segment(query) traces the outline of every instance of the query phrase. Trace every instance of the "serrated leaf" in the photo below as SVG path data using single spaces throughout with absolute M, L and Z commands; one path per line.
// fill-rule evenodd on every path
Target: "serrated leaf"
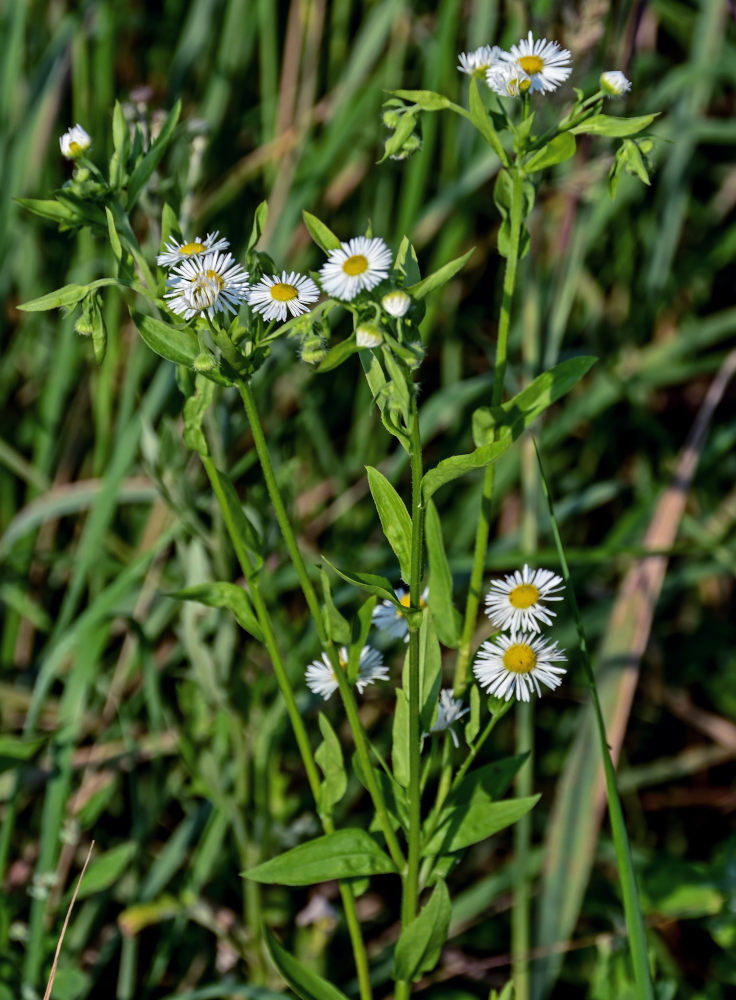
M 433 501 L 428 500 L 425 519 L 425 540 L 427 549 L 429 568 L 429 607 L 438 637 L 443 644 L 452 648 L 457 648 L 460 636 L 460 624 L 459 615 L 453 604 L 453 582 L 446 554 L 439 515 Z
M 278 971 L 292 990 L 303 1000 L 347 1000 L 346 996 L 337 988 L 317 974 L 303 965 L 280 945 L 265 925 L 263 929 L 264 938 L 269 954 Z
M 396 873 L 396 868 L 391 859 L 367 832 L 358 828 L 345 828 L 314 839 L 285 852 L 242 873 L 245 878 L 262 883 L 295 886 L 311 885 L 324 881 L 341 878 Z
M 343 798 L 347 788 L 347 780 L 342 751 L 338 737 L 325 715 L 320 712 L 318 716 L 318 721 L 323 740 L 315 752 L 315 760 L 322 771 L 324 776 L 320 806 L 320 810 L 329 814 L 337 803 Z
M 412 524 L 410 516 L 403 501 L 387 478 L 376 468 L 367 465 L 366 470 L 370 489 L 379 517 L 384 534 L 399 561 L 402 579 L 408 584 L 411 579 Z
M 341 242 L 337 236 L 319 219 L 314 215 L 304 210 L 302 213 L 304 223 L 313 240 L 325 253 L 329 254 L 331 251 L 340 247 Z
M 462 269 L 474 252 L 475 247 L 470 249 L 467 253 L 449 262 L 417 283 L 407 288 L 407 292 L 415 299 L 421 299 L 432 291 L 445 285 Z
M 129 212 L 135 204 L 143 189 L 160 162 L 169 145 L 179 118 L 182 100 L 178 99 L 165 121 L 158 136 L 147 153 L 139 160 L 132 172 L 128 181 L 126 207 Z
M 569 130 L 574 134 L 592 134 L 613 137 L 624 137 L 634 135 L 649 126 L 658 115 L 658 113 L 628 118 L 610 116 L 603 114 L 595 115 Z
M 523 165 L 525 172 L 532 173 L 565 161 L 575 155 L 576 143 L 574 136 L 569 132 L 563 132 L 555 137 L 541 149 L 532 154 Z
M 486 839 L 495 833 L 511 825 L 533 808 L 540 796 L 534 796 L 497 802 L 489 802 L 483 798 L 472 801 L 467 808 L 463 806 L 448 810 L 421 853 L 425 856 L 452 853 Z
M 352 573 L 341 570 L 323 556 L 324 562 L 343 579 L 361 589 L 380 598 L 389 600 L 398 607 L 399 605 L 390 582 L 387 578 L 376 574 L 362 573 Z
M 431 971 L 436 965 L 447 937 L 452 909 L 449 893 L 443 879 L 439 879 L 429 900 L 422 908 L 417 916 L 402 930 L 394 951 L 394 974 L 396 979 L 416 981 L 423 975 Z
M 233 613 L 241 627 L 259 641 L 264 642 L 263 634 L 246 592 L 237 584 L 229 582 L 210 582 L 195 585 L 166 594 L 173 599 L 195 601 L 211 607 L 228 609 Z

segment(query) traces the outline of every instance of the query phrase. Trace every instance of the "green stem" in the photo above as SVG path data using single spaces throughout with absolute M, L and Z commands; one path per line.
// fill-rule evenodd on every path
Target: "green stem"
M 489 533 L 496 464 L 490 464 L 485 469 L 479 519 L 476 534 L 473 562 L 455 676 L 454 689 L 456 696 L 461 696 L 467 684 L 467 674 L 472 652 L 472 641 L 478 613 Z M 504 278 L 500 311 L 491 405 L 498 406 L 502 400 L 507 360 L 507 347 L 512 305 L 519 253 L 522 218 L 522 195 L 523 177 L 520 169 L 517 165 L 512 172 L 512 191 L 510 211 L 510 228 L 509 247 Z
M 591 693 L 605 776 L 609 814 L 615 848 L 629 942 L 629 946 L 637 989 L 637 1000 L 655 1000 L 649 968 L 645 929 L 639 901 L 638 887 L 621 802 L 617 788 L 615 771 L 607 739 L 604 717 L 598 695 L 585 631 L 576 598 L 548 484 L 537 446 L 536 451 L 541 480 L 549 511 L 552 529 L 568 600 L 575 620 L 583 666 Z
M 287 710 L 307 776 L 311 792 L 318 810 L 321 796 L 321 782 L 302 717 L 299 711 L 278 646 L 268 610 L 263 599 L 250 555 L 231 515 L 227 497 L 224 492 L 218 471 L 211 458 L 202 454 L 201 458 L 217 499 L 240 566 L 248 584 L 249 593 L 264 636 L 264 643 L 271 659 L 278 684 L 285 701 Z M 372 1000 L 372 992 L 367 955 L 358 919 L 354 893 L 351 885 L 340 882 L 340 890 L 355 960 L 360 989 L 361 1000 Z M 321 813 L 321 821 L 326 834 L 335 830 L 331 816 Z

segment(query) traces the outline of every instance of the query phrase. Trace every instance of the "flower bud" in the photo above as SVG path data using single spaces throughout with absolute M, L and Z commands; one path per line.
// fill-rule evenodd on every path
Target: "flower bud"
M 390 110 L 386 110 L 383 114 L 383 122 L 385 126 L 392 130 L 396 129 L 400 120 L 400 116 L 397 112 Z
M 213 370 L 216 365 L 214 358 L 208 352 L 201 352 L 194 360 L 192 364 L 195 371 L 202 373 L 205 373 Z
M 92 140 L 89 134 L 78 124 L 76 124 L 68 130 L 63 135 L 59 137 L 60 148 L 63 156 L 69 159 L 75 159 L 82 155 L 90 148 Z
M 606 71 L 600 75 L 600 89 L 608 96 L 619 96 L 631 89 L 631 83 L 621 71 Z
M 390 315 L 395 318 L 400 318 L 406 315 L 411 304 L 411 297 L 405 292 L 399 289 L 387 293 L 383 296 L 381 304 L 384 310 Z
M 323 360 L 327 353 L 326 343 L 324 339 L 315 333 L 310 333 L 303 340 L 300 350 L 300 357 L 305 363 L 310 364 L 317 365 Z
M 356 328 L 356 342 L 359 348 L 374 348 L 379 346 L 383 341 L 383 335 L 381 330 L 375 323 L 363 322 Z

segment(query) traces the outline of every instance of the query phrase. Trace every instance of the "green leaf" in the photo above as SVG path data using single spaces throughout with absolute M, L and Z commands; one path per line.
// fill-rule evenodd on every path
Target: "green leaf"
M 109 207 L 105 205 L 105 211 L 107 222 L 108 235 L 115 260 L 119 267 L 122 262 L 123 256 L 123 251 L 119 236 L 117 232 L 113 215 Z
M 409 783 L 409 707 L 407 697 L 403 689 L 396 687 L 396 702 L 392 730 L 392 765 L 394 778 L 403 788 L 407 788 Z
M 453 605 L 453 582 L 446 554 L 439 515 L 433 501 L 429 500 L 427 504 L 425 522 L 425 536 L 429 566 L 429 607 L 438 637 L 443 644 L 452 648 L 457 648 L 460 637 L 460 617 Z
M 595 115 L 569 130 L 574 134 L 593 134 L 614 137 L 624 137 L 633 135 L 641 131 L 650 125 L 659 113 L 649 115 L 626 118 L 615 117 L 602 114 Z
M 339 248 L 341 244 L 337 236 L 320 220 L 312 214 L 304 210 L 302 214 L 305 225 L 313 240 L 325 253 L 329 254 L 333 250 Z
M 470 745 L 476 738 L 480 730 L 480 694 L 477 686 L 474 684 L 470 687 L 469 696 L 469 704 L 470 710 L 468 718 L 464 731 L 465 740 Z
M 472 247 L 467 253 L 449 262 L 422 280 L 409 287 L 407 291 L 414 299 L 421 299 L 432 291 L 445 285 L 462 269 L 474 252 Z
M 510 215 L 513 185 L 513 179 L 511 174 L 508 170 L 504 169 L 498 173 L 494 186 L 493 197 L 502 219 L 498 234 L 498 245 L 499 253 L 503 256 L 508 256 L 510 241 Z M 522 184 L 522 223 L 520 237 L 520 256 L 523 257 L 528 251 L 530 243 L 529 233 L 524 222 L 534 206 L 535 192 L 533 184 L 528 180 L 524 180 Z
M 119 284 L 115 278 L 106 279 L 99 279 L 87 285 L 70 284 L 32 300 L 19 306 L 20 310 L 31 312 L 44 311 L 56 308 L 65 308 L 70 309 L 77 305 L 88 294 L 95 289 L 100 287 Z
M 204 456 L 208 456 L 210 453 L 202 427 L 204 417 L 211 404 L 214 393 L 214 384 L 199 373 L 195 377 L 195 392 L 186 399 L 183 410 L 184 429 L 183 434 L 183 439 L 186 446 Z
M 38 199 L 16 198 L 16 203 L 27 210 L 40 217 L 63 225 L 72 226 L 80 223 L 79 215 L 68 203 L 64 203 L 54 199 Z
M 340 990 L 311 970 L 305 967 L 279 944 L 264 924 L 263 933 L 265 942 L 270 956 L 276 968 L 291 989 L 303 1000 L 347 1000 L 346 996 Z
M 452 908 L 448 890 L 443 879 L 439 879 L 429 900 L 421 909 L 419 913 L 402 931 L 394 950 L 394 975 L 396 979 L 415 981 L 434 968 L 438 961 L 448 932 Z
M 138 850 L 138 844 L 134 842 L 127 842 L 117 846 L 94 858 L 89 865 L 79 888 L 78 899 L 83 899 L 112 887 L 121 877 L 129 867 Z
M 379 516 L 384 534 L 399 561 L 402 579 L 408 584 L 411 579 L 412 524 L 410 516 L 403 501 L 387 478 L 376 468 L 368 466 L 366 468 L 370 490 Z
M 469 454 L 453 456 L 440 462 L 437 466 L 425 473 L 422 482 L 423 496 L 427 502 L 441 486 L 473 470 L 482 468 L 498 459 L 511 445 L 512 439 L 508 437 L 504 440 L 479 447 Z
M 335 805 L 342 799 L 347 789 L 347 780 L 342 751 L 338 737 L 325 715 L 320 712 L 318 716 L 319 725 L 323 740 L 315 752 L 315 759 L 323 773 L 324 779 L 321 792 L 320 811 L 330 814 Z
M 349 623 L 339 611 L 333 602 L 329 578 L 323 567 L 321 573 L 321 579 L 324 605 L 323 607 L 325 627 L 329 638 L 334 642 L 345 645 L 350 642 L 351 632 Z
M 169 145 L 179 118 L 181 107 L 181 102 L 179 98 L 167 117 L 157 138 L 149 150 L 138 162 L 133 170 L 128 182 L 126 207 L 129 212 L 137 201 L 144 187 L 161 160 Z
M 565 161 L 574 155 L 576 148 L 575 137 L 568 132 L 563 132 L 555 137 L 541 149 L 533 153 L 523 165 L 525 172 L 531 173 Z
M 445 96 L 435 92 L 427 90 L 393 90 L 391 94 L 404 100 L 418 105 L 422 110 L 433 111 L 441 110 L 450 107 L 452 102 Z
M 514 823 L 535 805 L 540 796 L 536 795 L 528 797 L 491 803 L 484 797 L 479 797 L 471 801 L 467 808 L 463 806 L 448 810 L 428 842 L 423 848 L 423 855 L 430 856 L 455 852 L 483 840 Z
M 329 880 L 350 877 L 395 873 L 396 869 L 391 859 L 368 833 L 358 828 L 345 828 L 309 841 L 242 873 L 244 877 L 260 883 L 296 886 L 310 885 Z
M 349 357 L 356 353 L 360 350 L 354 336 L 338 343 L 328 350 L 324 358 L 317 366 L 315 370 L 318 373 L 324 373 L 332 370 L 340 365 Z
M 258 534 L 244 512 L 236 490 L 231 480 L 227 474 L 212 465 L 212 474 L 215 478 L 222 493 L 226 505 L 222 512 L 240 563 L 250 562 L 255 572 L 263 566 L 262 547 L 262 542 Z
M 180 241 L 183 239 L 178 218 L 172 207 L 167 203 L 165 203 L 162 210 L 161 229 L 161 244 L 162 248 L 172 237 Z
M 263 634 L 246 592 L 237 584 L 229 582 L 208 582 L 195 585 L 168 593 L 167 596 L 174 599 L 195 601 L 211 607 L 228 609 L 232 612 L 241 627 L 260 642 L 264 641 Z
M 101 364 L 105 356 L 107 344 L 107 332 L 98 294 L 93 294 L 93 300 L 91 308 L 92 337 L 93 347 L 96 363 Z
M 399 603 L 389 580 L 381 575 L 365 573 L 350 573 L 341 570 L 323 556 L 324 562 L 343 579 L 355 586 L 382 599 L 388 599 L 398 607 Z
M 507 158 L 500 139 L 491 122 L 489 116 L 479 92 L 477 79 L 473 76 L 470 83 L 469 94 L 469 110 L 470 120 L 486 141 L 492 147 L 503 164 L 507 163 Z
M 47 742 L 47 737 L 17 737 L 0 734 L 0 773 L 15 768 L 22 762 L 27 761 L 36 755 Z
M 410 286 L 419 282 L 421 277 L 416 253 L 408 237 L 403 236 L 398 248 L 393 266 L 393 270 L 403 276 L 405 283 Z
M 110 185 L 117 192 L 124 183 L 130 147 L 130 135 L 128 125 L 119 101 L 115 101 L 112 122 L 113 147 L 114 151 L 110 161 L 109 173 Z
M 475 803 L 482 805 L 499 800 L 508 789 L 514 777 L 530 754 L 522 753 L 497 760 L 477 768 L 464 776 L 447 800 L 446 807 L 459 809 L 466 808 Z
M 432 617 L 428 614 L 423 614 L 420 635 L 420 655 L 419 659 L 420 675 L 420 723 L 423 731 L 428 732 L 433 722 L 438 702 L 442 681 L 442 661 L 440 648 Z M 408 691 L 408 652 L 407 650 L 405 687 Z
M 361 653 L 366 643 L 369 632 L 372 625 L 372 614 L 377 601 L 376 596 L 370 596 L 362 605 L 357 616 L 353 621 L 351 632 L 351 639 L 349 649 L 348 678 L 353 685 L 356 681 L 359 673 Z
M 391 156 L 400 152 L 407 139 L 412 135 L 415 125 L 415 120 L 413 115 L 409 112 L 402 114 L 398 124 L 395 130 L 391 132 L 385 141 L 383 154 L 378 163 L 381 163 Z
M 177 364 L 192 368 L 195 359 L 199 353 L 199 346 L 195 335 L 192 330 L 187 327 L 175 327 L 171 324 L 135 311 L 131 309 L 131 316 L 145 343 L 158 355 Z
M 255 248 L 262 235 L 266 224 L 268 212 L 268 206 L 267 201 L 263 200 L 257 207 L 254 213 L 252 229 L 246 248 L 246 256 Z

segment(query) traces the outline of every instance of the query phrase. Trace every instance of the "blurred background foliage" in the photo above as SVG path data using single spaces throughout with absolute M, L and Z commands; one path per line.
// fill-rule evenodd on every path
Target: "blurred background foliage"
M 54 989 L 55 998 L 274 997 L 284 989 L 259 948 L 262 916 L 300 957 L 343 986 L 352 975 L 344 928 L 327 907 L 334 887 L 291 892 L 244 883 L 238 872 L 318 829 L 267 657 L 224 612 L 166 596 L 187 583 L 238 577 L 200 465 L 181 445 L 181 397 L 174 371 L 140 343 L 115 292 L 104 296 L 109 348 L 100 367 L 68 316 L 18 313 L 17 304 L 64 284 L 109 274 L 110 252 L 84 232 L 71 237 L 24 214 L 12 198 L 45 197 L 71 173 L 58 151 L 58 135 L 77 120 L 92 134 L 97 162 L 109 155 L 112 101 L 126 101 L 128 116 L 150 123 L 180 95 L 185 109 L 172 154 L 148 188 L 133 221 L 152 258 L 158 248 L 161 203 L 171 202 L 189 234 L 217 228 L 242 250 L 256 204 L 267 197 L 271 214 L 263 243 L 279 267 L 318 267 L 322 259 L 299 220 L 306 207 L 345 239 L 370 225 L 393 245 L 408 233 L 425 271 L 475 246 L 469 265 L 429 306 L 421 387 L 428 459 L 470 448 L 469 413 L 488 398 L 498 292 L 497 217 L 490 191 L 497 162 L 465 123 L 450 115 L 424 115 L 421 152 L 406 162 L 377 164 L 385 134 L 379 111 L 387 89 L 428 86 L 463 101 L 467 81 L 456 71 L 457 53 L 490 42 L 509 46 L 530 28 L 572 49 L 575 85 L 592 92 L 601 69 L 622 68 L 633 81 L 627 113 L 659 111 L 651 188 L 625 176 L 613 202 L 604 183 L 614 149 L 609 140 L 589 141 L 540 188 L 513 326 L 511 388 L 560 357 L 591 352 L 601 359 L 583 385 L 544 424 L 541 440 L 584 617 L 595 648 L 616 647 L 608 618 L 623 577 L 638 564 L 648 526 L 662 527 L 670 562 L 649 624 L 634 698 L 621 696 L 632 663 L 611 670 L 604 692 L 620 755 L 620 777 L 661 997 L 726 999 L 736 985 L 736 788 L 736 627 L 733 610 L 736 504 L 736 419 L 730 387 L 705 440 L 683 515 L 664 525 L 658 505 L 709 385 L 733 345 L 736 221 L 734 8 L 727 0 L 538 0 L 438 0 L 169 0 L 0 2 L 0 236 L 3 342 L 0 455 L 1 660 L 0 695 L 0 999 L 41 997 L 77 873 L 93 837 L 97 848 L 69 925 Z M 606 824 L 598 832 L 593 798 L 565 791 L 586 691 L 574 652 L 567 684 L 538 705 L 535 785 L 545 794 L 533 814 L 534 992 L 537 997 L 633 998 L 612 848 Z M 258 398 L 307 551 L 395 576 L 368 494 L 363 465 L 374 464 L 405 489 L 405 460 L 379 428 L 356 359 L 321 377 L 299 362 L 287 341 L 258 378 Z M 510 839 L 501 836 L 470 851 L 455 873 L 452 935 L 436 976 L 417 987 L 426 997 L 482 998 L 509 978 Z M 266 587 L 305 713 L 316 723 L 316 705 L 301 679 L 318 646 L 268 509 L 243 416 L 232 393 L 221 391 L 209 416 L 209 438 L 269 541 Z M 437 497 L 459 597 L 467 578 L 481 480 L 470 477 Z M 520 564 L 519 451 L 502 464 L 489 574 Z M 388 885 L 360 898 L 378 996 L 387 995 L 396 918 Z M 362 711 L 377 740 L 386 729 L 389 700 L 370 692 Z M 538 564 L 557 564 L 540 507 Z M 343 803 L 344 816 L 367 806 L 355 781 Z M 574 651 L 573 623 L 563 612 L 555 638 Z M 539 119 L 571 97 L 565 86 L 538 106 Z M 495 753 L 513 749 L 513 726 L 505 720 Z M 554 864 L 561 842 L 572 848 L 564 868 Z M 357 596 L 345 587 L 336 600 L 353 610 Z

